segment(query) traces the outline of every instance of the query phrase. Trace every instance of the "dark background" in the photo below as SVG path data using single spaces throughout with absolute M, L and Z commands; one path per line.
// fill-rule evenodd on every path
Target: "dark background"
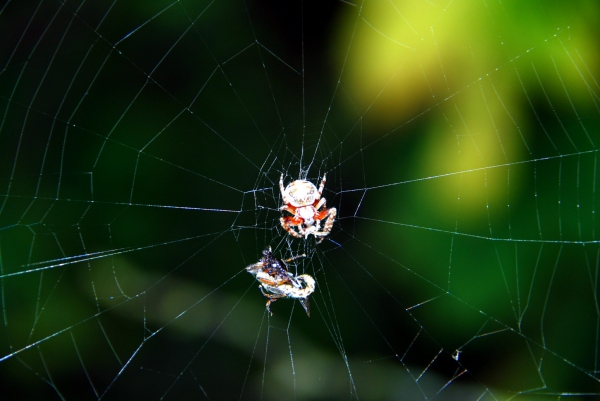
M 3 326 L 0 340 L 3 399 L 260 399 L 556 399 L 559 395 L 598 396 L 598 313 L 598 166 L 599 120 L 597 6 L 591 1 L 576 8 L 554 3 L 453 3 L 432 8 L 426 3 L 379 3 L 311 2 L 43 2 L 26 4 L 8 1 L 0 15 L 0 115 L 0 250 Z M 283 172 L 287 183 L 302 176 L 316 183 L 327 172 L 326 205 L 338 208 L 338 221 L 324 243 L 291 239 L 279 225 L 279 176 Z M 297 302 L 282 300 L 272 305 L 273 317 L 266 316 L 263 298 L 246 269 L 269 244 L 282 259 L 306 252 L 307 257 L 290 268 L 313 275 L 318 282 L 309 319 Z

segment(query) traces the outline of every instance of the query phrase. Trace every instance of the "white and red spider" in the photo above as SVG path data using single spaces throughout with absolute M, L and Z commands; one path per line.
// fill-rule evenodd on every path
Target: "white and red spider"
M 311 182 L 304 180 L 298 180 L 291 182 L 288 186 L 284 188 L 283 181 L 284 176 L 282 172 L 279 183 L 280 189 L 284 205 L 279 209 L 283 212 L 287 212 L 292 215 L 283 215 L 280 220 L 282 226 L 292 237 L 308 239 L 309 234 L 319 238 L 317 242 L 321 242 L 330 232 L 337 214 L 336 207 L 325 209 L 326 199 L 321 197 L 326 181 L 326 173 L 323 177 L 319 189 Z
M 305 257 L 306 255 L 299 255 L 286 260 L 282 260 L 275 257 L 269 248 L 263 251 L 263 256 L 259 262 L 247 266 L 246 269 L 249 273 L 253 274 L 260 283 L 259 287 L 263 295 L 269 299 L 266 304 L 267 311 L 272 315 L 270 308 L 271 303 L 281 298 L 291 298 L 298 299 L 305 310 L 308 316 L 310 316 L 310 307 L 308 297 L 315 291 L 315 281 L 311 276 L 306 274 L 295 276 L 288 271 L 286 264 L 298 258 Z

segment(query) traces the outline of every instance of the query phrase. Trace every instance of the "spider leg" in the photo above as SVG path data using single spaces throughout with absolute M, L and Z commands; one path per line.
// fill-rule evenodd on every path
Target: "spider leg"
M 321 196 L 326 182 L 326 173 L 324 173 L 321 183 L 318 190 L 319 197 Z
M 280 207 L 280 211 L 286 211 L 293 215 L 297 214 L 296 213 L 296 208 L 293 207 L 286 204 L 284 204 L 284 205 Z
M 319 219 L 324 219 L 327 214 L 329 215 L 326 220 L 321 231 L 312 232 L 314 236 L 321 237 L 317 240 L 317 244 L 323 241 L 324 237 L 328 235 L 332 231 L 333 224 L 337 215 L 337 208 L 333 207 L 325 210 L 323 212 L 317 213 Z
M 302 238 L 302 235 L 293 229 L 292 226 L 297 226 L 301 227 L 302 219 L 293 217 L 291 216 L 283 216 L 280 218 L 280 222 L 282 226 L 288 233 L 294 237 L 298 238 Z
M 331 230 L 335 219 L 337 215 L 337 209 L 334 207 L 329 209 L 330 211 L 329 216 L 327 219 L 323 228 L 323 232 L 327 233 L 328 234 Z
M 280 191 L 284 205 L 290 203 L 289 200 L 286 195 L 285 190 L 283 183 L 284 173 L 282 173 L 280 177 L 279 183 Z
M 301 254 L 285 260 L 284 261 L 286 264 L 296 259 L 298 259 L 306 257 L 306 254 Z
M 319 213 L 319 218 L 322 219 L 326 216 L 328 215 L 322 230 L 321 232 L 325 235 L 329 234 L 332 228 L 335 219 L 337 215 L 337 208 L 333 207 L 325 211 L 328 212 L 321 217 L 321 213 Z
M 325 198 L 321 198 L 314 206 L 315 211 L 318 210 L 322 207 L 324 207 L 326 203 L 326 199 Z
M 282 216 L 280 219 L 282 225 L 285 224 L 289 226 L 297 226 L 302 224 L 303 223 L 303 219 L 299 217 L 289 216 Z
M 325 209 L 319 212 L 315 213 L 314 218 L 316 220 L 322 220 L 329 215 L 329 217 L 332 213 L 336 213 L 336 208 L 332 208 L 328 209 Z

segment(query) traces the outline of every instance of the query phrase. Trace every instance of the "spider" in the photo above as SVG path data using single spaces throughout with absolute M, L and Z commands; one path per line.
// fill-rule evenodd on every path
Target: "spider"
M 299 255 L 285 260 L 277 259 L 273 254 L 270 247 L 263 251 L 263 256 L 259 262 L 247 266 L 246 270 L 253 275 L 261 283 L 259 287 L 262 293 L 265 297 L 269 298 L 266 304 L 267 311 L 272 315 L 270 308 L 270 304 L 281 298 L 293 298 L 298 299 L 309 317 L 310 315 L 310 307 L 308 297 L 315 291 L 315 281 L 311 276 L 306 274 L 295 276 L 288 271 L 286 263 L 306 256 L 305 254 Z
M 318 190 L 314 184 L 305 180 L 298 180 L 291 182 L 284 190 L 283 181 L 284 176 L 282 172 L 279 183 L 280 189 L 284 205 L 279 209 L 293 215 L 285 215 L 280 218 L 280 222 L 283 228 L 292 236 L 298 238 L 307 238 L 311 234 L 319 238 L 316 243 L 320 243 L 330 232 L 337 214 L 336 208 L 325 208 L 326 199 L 321 197 L 324 186 L 326 182 L 326 174 L 324 174 Z M 324 225 L 321 227 L 322 220 L 325 220 Z

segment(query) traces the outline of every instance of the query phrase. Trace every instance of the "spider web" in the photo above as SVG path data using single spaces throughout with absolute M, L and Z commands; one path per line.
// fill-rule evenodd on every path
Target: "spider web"
M 582 1 L 577 8 L 557 2 L 296 2 L 208 1 L 100 2 L 42 0 L 28 3 L 9 1 L 0 8 L 0 104 L 0 255 L 2 399 L 448 399 L 477 400 L 595 398 L 600 394 L 598 280 L 600 257 L 597 216 L 598 148 L 600 127 L 597 4 Z M 317 184 L 327 174 L 324 198 L 339 214 L 332 231 L 323 241 L 292 239 L 279 224 L 281 200 L 278 183 L 282 172 L 286 183 L 301 178 Z M 277 300 L 267 315 L 264 298 L 244 267 L 257 262 L 268 245 L 281 260 L 307 254 L 288 265 L 293 274 L 310 274 L 317 282 L 309 318 L 296 300 Z

